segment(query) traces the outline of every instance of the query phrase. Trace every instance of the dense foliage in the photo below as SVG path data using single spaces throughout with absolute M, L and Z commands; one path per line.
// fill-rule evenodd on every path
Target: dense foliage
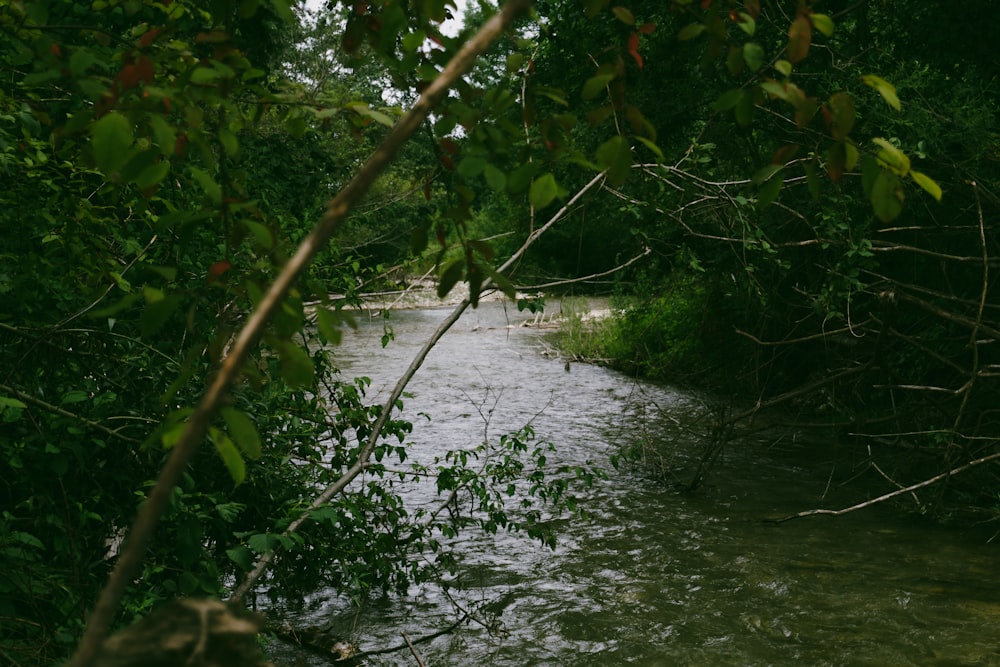
M 620 220 L 652 248 L 652 260 L 632 268 L 621 290 L 624 318 L 606 327 L 589 354 L 667 381 L 722 388 L 822 427 L 828 436 L 849 434 L 859 449 L 856 473 L 882 477 L 888 491 L 973 462 L 976 473 L 950 478 L 943 493 L 919 495 L 920 510 L 936 509 L 944 516 L 967 509 L 995 517 L 997 478 L 991 467 L 998 433 L 993 409 L 997 396 L 992 354 L 998 329 L 993 294 L 997 241 L 990 222 L 997 209 L 996 59 L 981 50 L 994 9 L 986 2 L 969 3 L 959 13 L 938 3 L 823 3 L 820 20 L 800 3 L 791 28 L 747 3 L 728 12 L 714 7 L 649 7 L 658 30 L 643 40 L 645 67 L 628 90 L 662 101 L 658 107 L 643 105 L 671 165 L 647 168 L 623 188 L 616 213 L 604 208 L 602 218 Z M 654 70 L 665 58 L 652 44 L 665 24 L 677 41 L 661 41 L 667 54 L 690 49 L 702 54 L 700 75 L 662 85 L 678 67 Z M 552 49 L 560 71 L 571 66 L 567 47 Z M 775 57 L 767 47 L 782 42 L 787 50 Z M 736 423 L 757 411 L 734 409 Z M 825 170 L 834 187 L 817 178 Z
M 414 270 L 435 270 L 442 295 L 464 280 L 474 305 L 483 287 L 617 280 L 626 310 L 602 353 L 653 377 L 718 385 L 829 417 L 874 452 L 916 452 L 901 479 L 993 455 L 996 432 L 993 344 L 1000 328 L 990 301 L 995 240 L 987 222 L 996 207 L 996 62 L 973 46 L 995 11 L 980 1 L 959 12 L 922 3 L 789 2 L 541 0 L 459 83 L 284 302 L 209 430 L 209 440 L 176 489 L 121 622 L 174 595 L 223 594 L 265 554 L 277 553 L 265 591 L 293 597 L 325 584 L 359 598 L 371 590 L 401 590 L 454 564 L 451 538 L 464 528 L 520 530 L 548 544 L 540 504 L 573 505 L 570 483 L 589 480 L 590 471 L 545 470 L 547 448 L 527 429 L 425 461 L 409 461 L 402 405 L 375 406 L 364 397 L 367 380 L 340 377 L 332 348 L 366 285 L 387 285 Z M 456 6 L 444 0 L 329 3 L 313 16 L 286 0 L 198 3 L 191 0 L 36 0 L 1 7 L 0 169 L 7 178 L 0 197 L 0 544 L 7 565 L 0 579 L 1 650 L 20 664 L 48 664 L 69 652 L 139 505 L 249 313 L 296 245 L 400 115 L 495 8 L 480 2 L 456 38 L 440 29 Z M 464 512 L 408 508 L 402 488 L 413 483 L 435 483 L 445 507 L 461 498 Z M 367 474 L 297 522 L 316 494 L 361 463 Z M 995 501 L 995 480 L 989 475 L 964 488 L 977 504 Z M 543 230 L 547 233 L 503 275 L 496 266 Z M 386 427 L 371 437 L 382 410 L 392 410 Z

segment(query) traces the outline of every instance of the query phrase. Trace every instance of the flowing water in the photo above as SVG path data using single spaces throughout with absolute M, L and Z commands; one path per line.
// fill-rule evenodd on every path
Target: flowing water
M 477 624 L 465 625 L 416 646 L 426 665 L 1000 665 L 1000 573 L 995 546 L 982 535 L 969 535 L 903 519 L 889 507 L 877 507 L 836 518 L 818 516 L 777 524 L 763 520 L 817 507 L 841 507 L 890 489 L 876 478 L 843 488 L 827 483 L 834 466 L 843 477 L 844 453 L 830 444 L 796 442 L 796 434 L 731 444 L 699 493 L 685 494 L 638 468 L 613 469 L 608 456 L 639 440 L 655 444 L 667 469 L 689 473 L 699 442 L 676 424 L 691 420 L 704 406 L 697 396 L 642 382 L 609 370 L 554 358 L 541 330 L 516 325 L 534 317 L 492 302 L 466 314 L 432 352 L 410 386 L 405 409 L 414 426 L 414 455 L 472 446 L 487 432 L 493 438 L 532 421 L 539 437 L 556 444 L 559 463 L 595 462 L 608 472 L 585 497 L 588 518 L 559 519 L 559 544 L 554 551 L 523 538 L 504 534 L 463 538 L 467 561 L 447 592 L 434 585 L 414 587 L 409 597 L 371 600 L 359 610 L 332 591 L 319 591 L 302 609 L 284 611 L 296 624 L 329 626 L 331 633 L 368 651 L 402 644 L 401 632 L 414 639 L 448 627 L 456 619 L 451 599 L 501 621 L 501 631 L 490 633 Z M 371 397 L 386 394 L 447 309 L 393 311 L 394 342 L 381 349 L 382 320 L 364 323 L 336 350 L 338 364 L 346 374 L 372 377 Z M 406 650 L 369 658 L 365 665 L 416 665 L 415 657 Z M 287 664 L 332 665 L 320 656 L 276 650 L 275 659 Z

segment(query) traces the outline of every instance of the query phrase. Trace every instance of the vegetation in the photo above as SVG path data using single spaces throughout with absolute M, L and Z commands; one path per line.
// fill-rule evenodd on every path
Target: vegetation
M 757 46 L 781 40 L 785 23 L 772 24 L 748 2 L 731 17 L 691 8 L 677 24 L 682 43 L 669 45 L 672 52 L 704 44 L 700 88 L 671 86 L 673 103 L 643 108 L 660 132 L 659 145 L 686 146 L 669 165 L 646 168 L 619 191 L 617 214 L 652 251 L 651 261 L 629 268 L 620 283 L 625 317 L 602 330 L 593 357 L 614 358 L 619 366 L 673 383 L 695 383 L 732 393 L 854 439 L 865 465 L 885 476 L 888 488 L 900 488 L 973 461 L 980 464 L 920 497 L 922 511 L 991 519 L 997 517 L 995 465 L 997 426 L 995 422 L 993 259 L 998 247 L 989 222 L 996 209 L 996 135 L 987 111 L 997 105 L 996 61 L 968 44 L 983 44 L 982 21 L 996 14 L 986 3 L 972 3 L 965 14 L 931 9 L 923 2 L 824 4 L 837 28 L 832 32 L 812 15 L 810 55 L 797 61 L 794 21 L 785 53 L 788 63 L 772 59 L 755 69 Z M 645 78 L 664 59 L 651 57 L 628 91 L 637 97 L 658 95 L 669 72 Z M 752 407 L 723 420 L 735 427 L 758 412 Z M 794 117 L 767 123 L 782 106 L 794 109 Z M 816 175 L 825 170 L 835 187 L 820 187 Z M 871 75 L 876 72 L 898 86 L 899 95 Z M 554 56 L 563 68 L 571 66 L 556 45 Z M 806 83 L 810 90 L 801 97 L 794 86 Z M 718 447 L 709 437 L 706 458 Z M 932 174 L 938 190 L 920 174 Z
M 914 469 L 881 466 L 898 482 L 995 456 L 996 424 L 993 346 L 999 328 L 990 296 L 994 248 L 996 65 L 974 36 L 996 13 L 984 2 L 954 12 L 915 2 L 877 3 L 629 2 L 542 0 L 505 30 L 468 75 L 450 81 L 446 65 L 497 10 L 480 2 L 457 37 L 443 35 L 440 25 L 456 7 L 446 0 L 329 3 L 313 16 L 287 0 L 200 3 L 190 0 L 11 1 L 0 7 L 4 87 L 0 94 L 0 341 L 0 515 L 2 654 L 19 665 L 50 664 L 69 655 L 108 575 L 121 561 L 136 510 L 159 492 L 166 502 L 139 572 L 129 577 L 115 625 L 127 623 L 167 598 L 260 590 L 291 598 L 328 585 L 356 598 L 438 576 L 454 565 L 459 530 L 513 530 L 551 545 L 540 512 L 574 507 L 573 485 L 588 483 L 594 472 L 546 467 L 547 446 L 528 429 L 457 449 L 434 461 L 410 461 L 400 389 L 385 406 L 365 398 L 368 380 L 340 376 L 334 345 L 366 286 L 391 284 L 415 268 L 436 271 L 441 295 L 464 280 L 473 307 L 484 289 L 617 283 L 627 314 L 608 327 L 601 354 L 653 378 L 726 385 L 769 404 L 825 413 L 879 457 L 905 452 Z M 408 508 L 404 488 L 413 483 L 436 483 L 443 506 L 468 496 L 464 513 Z M 995 512 L 996 475 L 979 464 L 980 477 L 949 485 L 971 503 Z M 328 201 L 336 192 L 358 193 L 359 173 L 368 192 L 346 222 Z M 190 446 L 196 451 L 177 481 L 156 483 L 161 467 Z M 406 143 L 399 129 L 413 119 L 428 118 Z M 361 166 L 372 153 L 379 170 Z M 337 228 L 337 243 L 320 245 Z

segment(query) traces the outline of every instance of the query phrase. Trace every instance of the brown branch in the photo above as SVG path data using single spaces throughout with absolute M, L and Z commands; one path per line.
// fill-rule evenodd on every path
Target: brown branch
M 798 338 L 788 339 L 777 341 L 765 341 L 758 338 L 748 332 L 735 328 L 735 333 L 741 335 L 762 346 L 778 346 L 798 343 L 821 339 L 844 333 L 853 333 L 855 329 L 862 327 L 872 321 L 870 318 L 861 323 L 835 330 L 823 332 Z
M 117 564 L 99 598 L 77 650 L 68 667 L 90 667 L 96 658 L 128 583 L 134 579 L 154 530 L 187 463 L 203 439 L 207 428 L 231 383 L 237 378 L 246 358 L 258 342 L 270 317 L 280 306 L 294 283 L 354 206 L 364 195 L 457 79 L 470 69 L 478 57 L 530 2 L 526 0 L 511 0 L 468 42 L 424 91 L 411 109 L 399 120 L 390 133 L 339 194 L 329 203 L 325 214 L 276 278 L 240 332 L 216 375 L 203 395 L 133 525 Z
M 413 644 L 404 631 L 400 633 L 411 653 L 414 657 L 420 667 L 426 667 L 425 663 Z
M 840 516 L 880 503 L 903 494 L 912 492 L 918 489 L 929 486 L 983 464 L 1000 459 L 1000 453 L 994 453 L 949 470 L 918 483 L 905 487 L 864 502 L 840 510 L 818 509 L 804 511 L 778 519 L 767 520 L 774 523 L 782 523 L 794 519 L 817 515 Z
M 0 384 L 0 390 L 8 393 L 23 401 L 37 406 L 49 412 L 72 419 L 111 436 L 129 443 L 135 444 L 141 442 L 139 440 L 125 436 L 117 431 L 104 426 L 101 424 L 66 410 L 60 407 L 27 394 L 5 384 Z
M 982 256 L 961 256 L 938 252 L 919 247 L 902 244 L 889 244 L 879 241 L 874 241 L 871 248 L 872 252 L 910 252 L 931 257 L 938 259 L 964 263 L 979 263 L 983 261 Z
M 535 291 L 570 284 L 575 284 L 617 273 L 632 264 L 647 256 L 652 252 L 649 247 L 645 247 L 641 253 L 633 257 L 621 264 L 611 269 L 605 271 L 576 278 L 562 280 L 542 284 L 525 286 L 519 285 L 518 291 Z
M 976 328 L 980 331 L 989 335 L 995 338 L 1000 338 L 1000 329 L 995 328 L 979 321 L 955 314 L 945 310 L 927 301 L 901 291 L 895 293 L 898 299 L 904 300 L 917 306 L 941 318 L 957 324 L 971 328 Z
M 980 371 L 979 338 L 979 331 L 983 324 L 983 316 L 989 289 L 989 255 L 985 235 L 983 213 L 978 188 L 974 181 L 971 185 L 975 194 L 978 216 L 978 227 L 981 250 L 981 257 L 983 269 L 981 293 L 977 309 L 975 322 L 969 336 L 969 342 L 972 352 L 971 367 L 968 380 L 962 389 L 962 399 L 952 424 L 952 433 L 959 430 Z M 951 450 L 954 440 L 950 439 L 948 449 Z

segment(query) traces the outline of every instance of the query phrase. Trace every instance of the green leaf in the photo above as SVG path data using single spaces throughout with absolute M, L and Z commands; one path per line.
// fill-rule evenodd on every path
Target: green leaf
M 132 289 L 131 283 L 126 279 L 118 272 L 112 271 L 109 275 L 115 282 L 117 287 L 121 290 L 126 293 L 130 293 Z
M 806 174 L 807 188 L 813 201 L 818 203 L 821 193 L 817 167 L 818 159 L 814 159 L 803 163 L 803 168 Z
M 877 75 L 863 75 L 861 78 L 865 84 L 875 89 L 883 98 L 890 107 L 897 111 L 901 111 L 901 104 L 894 86 Z
M 226 550 L 226 553 L 229 559 L 243 570 L 248 571 L 252 569 L 254 560 L 253 552 L 248 547 L 240 545 Z
M 862 177 L 862 186 L 865 194 L 870 197 L 877 177 L 882 172 L 882 168 L 878 165 L 878 161 L 872 156 L 866 153 L 861 157 Z
M 227 435 L 219 429 L 214 427 L 210 427 L 209 433 L 217 452 L 225 465 L 236 485 L 242 484 L 246 477 L 246 466 L 239 452 Z
M 663 161 L 666 158 L 660 148 L 652 141 L 641 136 L 635 136 L 634 138 L 641 143 L 653 153 L 659 161 Z
M 678 40 L 685 41 L 693 40 L 706 30 L 705 24 L 701 23 L 692 23 L 681 29 L 678 34 Z
M 221 205 L 222 201 L 222 191 L 221 187 L 208 172 L 198 167 L 190 166 L 189 168 L 192 174 L 212 203 L 216 205 Z
M 61 400 L 61 405 L 77 403 L 89 400 L 89 396 L 85 391 L 79 390 L 72 390 L 64 394 Z
M 833 20 L 828 15 L 824 14 L 812 13 L 810 16 L 811 23 L 814 28 L 824 35 L 828 37 L 833 34 L 835 27 Z
M 787 60 L 782 59 L 775 62 L 774 69 L 786 77 L 790 76 L 793 70 L 793 64 Z
M 251 233 L 256 243 L 263 249 L 269 250 L 274 247 L 275 240 L 275 236 L 272 230 L 267 226 L 255 221 L 247 219 L 242 219 L 241 222 Z
M 769 164 L 757 170 L 751 179 L 751 184 L 755 186 L 759 186 L 769 181 L 785 167 L 783 165 Z
M 402 39 L 402 46 L 404 50 L 411 53 L 417 50 L 427 39 L 426 34 L 423 30 L 418 30 L 414 32 L 406 34 Z
M 291 341 L 279 341 L 278 348 L 281 376 L 290 386 L 303 388 L 313 385 L 315 369 L 312 360 L 306 351 Z
M 545 207 L 553 201 L 558 194 L 559 190 L 553 174 L 546 173 L 533 181 L 530 188 L 529 195 L 529 201 L 532 207 L 538 210 Z
M 141 190 L 145 190 L 160 183 L 167 175 L 170 169 L 170 163 L 165 160 L 153 164 L 143 169 L 136 177 L 134 181 L 135 185 Z
M 764 64 L 765 54 L 763 48 L 757 43 L 749 42 L 743 45 L 743 58 L 749 69 L 753 72 L 757 72 Z
M 438 298 L 444 298 L 464 275 L 465 261 L 461 259 L 455 261 L 448 265 L 442 273 L 437 290 Z
M 783 178 L 769 178 L 760 188 L 758 192 L 757 205 L 759 209 L 764 209 L 774 201 L 777 197 L 783 184 Z
M 592 99 L 604 91 L 607 86 L 617 75 L 613 73 L 601 73 L 594 76 L 587 80 L 583 87 L 581 95 L 584 100 L 588 100 Z
M 15 409 L 26 409 L 27 405 L 20 400 L 4 396 L 0 396 L 0 409 L 14 408 Z
M 908 173 L 918 185 L 937 200 L 940 203 L 942 196 L 942 190 L 938 184 L 932 179 L 921 172 L 912 170 Z
M 635 18 L 631 11 L 622 6 L 616 6 L 612 8 L 612 12 L 618 20 L 627 25 L 632 26 L 635 24 Z
M 140 316 L 140 334 L 143 339 L 148 339 L 157 333 L 170 318 L 180 304 L 180 299 L 175 295 L 172 295 L 150 302 L 143 310 Z
M 370 108 L 367 104 L 358 102 L 359 103 L 352 103 L 347 105 L 350 109 L 362 116 L 367 117 L 378 123 L 387 127 L 393 127 L 395 123 L 391 117 L 384 113 Z
M 767 80 L 760 83 L 760 88 L 773 97 L 774 97 L 788 101 L 790 100 L 786 85 L 773 80 Z
M 161 115 L 155 114 L 150 116 L 149 122 L 154 136 L 161 153 L 165 156 L 169 156 L 174 155 L 176 139 L 176 131 Z
M 205 85 L 213 83 L 220 77 L 220 71 L 209 67 L 198 67 L 191 73 L 190 82 L 199 85 Z
M 812 26 L 806 17 L 799 15 L 792 23 L 788 32 L 787 56 L 789 61 L 793 63 L 799 62 L 807 56 L 810 48 L 812 36 Z
M 910 171 L 910 160 L 901 150 L 883 138 L 877 137 L 871 140 L 881 148 L 876 155 L 877 160 L 881 166 L 890 170 L 900 176 L 904 176 Z
M 882 169 L 876 178 L 872 187 L 870 199 L 876 216 L 881 221 L 887 223 L 895 219 L 902 212 L 904 197 L 904 191 L 898 176 L 890 171 Z
M 742 127 L 747 127 L 751 124 L 753 114 L 755 107 L 754 96 L 748 92 L 740 100 L 733 111 L 737 124 Z
M 125 116 L 117 112 L 110 112 L 94 124 L 91 129 L 91 133 L 93 153 L 96 164 L 105 174 L 110 174 L 118 170 L 124 162 L 127 156 L 127 152 L 133 141 L 132 125 Z
M 516 289 L 513 283 L 505 276 L 492 268 L 488 268 L 487 272 L 494 285 L 506 296 L 513 301 L 516 297 Z
M 508 191 L 512 194 L 517 194 L 527 190 L 530 185 L 535 174 L 539 168 L 539 163 L 533 161 L 519 166 L 506 175 Z
M 717 111 L 727 111 L 732 109 L 738 104 L 745 93 L 744 89 L 736 88 L 723 93 L 713 104 L 713 108 Z
M 747 35 L 752 37 L 755 33 L 756 25 L 755 19 L 749 14 L 745 12 L 740 12 L 736 15 L 740 18 L 737 22 L 738 27 L 746 33 Z
M 265 553 L 269 551 L 279 543 L 276 537 L 268 534 L 253 534 L 248 540 L 248 545 L 250 549 L 259 554 Z
M 476 155 L 471 155 L 461 160 L 456 167 L 456 171 L 466 180 L 470 180 L 482 173 L 486 165 L 487 161 L 484 156 Z
M 831 96 L 829 100 L 829 106 L 831 113 L 831 133 L 836 140 L 841 141 L 845 140 L 852 130 L 854 126 L 856 118 L 856 112 L 853 97 L 849 94 L 845 92 L 838 92 Z
M 218 136 L 221 144 L 227 155 L 234 156 L 238 154 L 240 147 L 238 139 L 234 133 L 227 128 L 224 127 L 219 129 Z
M 324 307 L 319 307 L 316 312 L 317 316 L 317 326 L 321 335 L 325 338 L 327 343 L 336 345 L 340 344 L 342 337 L 342 332 L 340 328 L 340 316 Z
M 244 413 L 232 407 L 223 407 L 220 411 L 228 429 L 229 434 L 241 451 L 252 460 L 261 457 L 261 441 L 256 427 L 251 419 Z
M 597 149 L 596 160 L 599 166 L 607 171 L 609 181 L 613 185 L 621 185 L 626 179 L 631 169 L 632 163 L 631 147 L 625 137 L 618 135 L 605 142 Z
M 506 187 L 507 180 L 505 174 L 498 168 L 491 164 L 486 164 L 483 170 L 483 174 L 488 185 L 493 189 L 497 191 L 503 191 Z

